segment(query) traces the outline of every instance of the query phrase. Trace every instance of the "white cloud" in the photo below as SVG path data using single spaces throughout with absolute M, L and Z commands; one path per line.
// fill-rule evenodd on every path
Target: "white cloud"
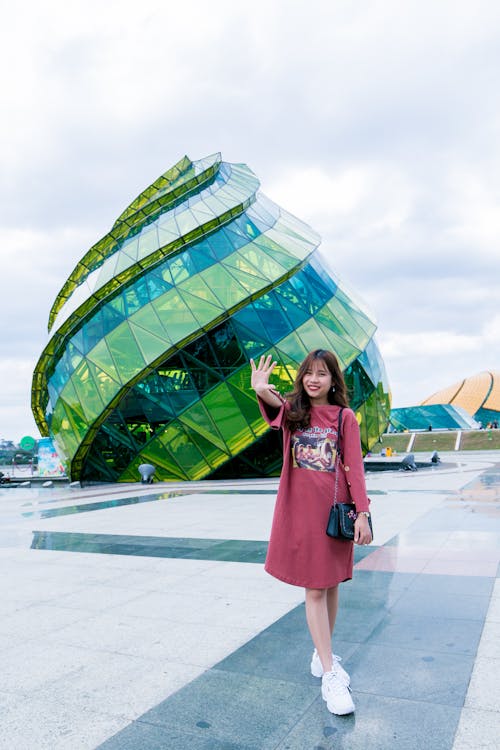
M 434 330 L 417 333 L 411 332 L 381 332 L 378 337 L 382 354 L 385 358 L 393 360 L 402 358 L 406 358 L 410 355 L 416 357 L 446 356 L 450 354 L 475 352 L 481 348 L 482 342 L 478 337 L 463 335 L 452 331 L 440 330 Z
M 336 273 L 366 298 L 378 317 L 380 341 L 396 400 L 410 403 L 468 374 L 499 365 L 498 279 L 500 275 L 500 152 L 499 147 L 500 105 L 494 93 L 500 62 L 500 5 L 492 0 L 471 3 L 380 0 L 298 2 L 255 0 L 250 6 L 223 0 L 186 0 L 181 3 L 80 0 L 26 1 L 3 10 L 0 52 L 3 116 L 0 122 L 0 245 L 3 321 L 0 343 L 11 363 L 0 368 L 0 435 L 16 436 L 19 424 L 29 422 L 29 373 L 45 344 L 47 314 L 57 292 L 84 252 L 107 231 L 126 204 L 186 152 L 195 159 L 221 149 L 225 160 L 246 162 L 259 175 L 264 193 L 310 224 L 323 236 L 322 249 Z M 15 386 L 17 396 L 4 396 Z

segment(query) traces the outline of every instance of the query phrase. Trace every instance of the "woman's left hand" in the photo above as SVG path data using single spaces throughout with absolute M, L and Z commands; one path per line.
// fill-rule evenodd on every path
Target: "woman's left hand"
M 366 545 L 370 544 L 372 540 L 372 536 L 370 528 L 367 517 L 364 515 L 358 515 L 355 522 L 354 527 L 354 543 L 361 545 Z

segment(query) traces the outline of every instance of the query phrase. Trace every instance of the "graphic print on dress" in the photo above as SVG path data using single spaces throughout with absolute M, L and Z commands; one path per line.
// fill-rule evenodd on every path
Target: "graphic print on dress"
M 310 427 L 305 430 L 299 430 L 293 433 L 291 437 L 291 446 L 293 467 L 319 471 L 335 472 L 336 445 L 337 433 L 329 427 Z

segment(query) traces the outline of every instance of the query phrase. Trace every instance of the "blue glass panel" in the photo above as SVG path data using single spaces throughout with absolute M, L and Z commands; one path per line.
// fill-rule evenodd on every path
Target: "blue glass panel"
M 234 235 L 230 238 L 229 232 L 224 228 L 206 240 L 208 247 L 209 247 L 214 258 L 220 261 L 233 253 L 236 248 L 244 244 L 244 239 L 240 237 L 235 237 Z
M 160 273 L 155 271 L 153 271 L 144 276 L 148 287 L 149 295 L 150 299 L 152 300 L 156 298 L 170 289 L 172 285 L 166 281 Z
M 269 349 L 270 342 L 265 340 L 263 335 L 250 330 L 239 322 L 233 321 L 234 329 L 240 343 L 240 345 L 245 351 L 248 358 L 254 358 L 258 357 Z
M 229 321 L 219 326 L 208 334 L 212 348 L 222 369 L 227 369 L 231 371 L 235 368 L 240 366 L 246 363 L 247 359 L 244 352 L 241 347 L 233 327 Z
M 330 271 L 325 269 L 325 261 L 316 251 L 309 261 L 309 265 L 321 279 L 323 284 L 330 292 L 330 296 L 334 295 L 338 286 Z
M 247 307 L 240 310 L 232 316 L 232 320 L 236 323 L 241 323 L 248 330 L 254 333 L 258 337 L 263 338 L 271 342 L 271 339 L 268 339 L 268 333 L 266 330 L 262 330 L 262 323 L 253 305 L 248 305 Z
M 102 323 L 104 335 L 105 335 L 113 330 L 124 320 L 124 316 L 120 315 L 110 304 L 103 306 L 101 311 L 102 317 Z
M 84 324 L 82 328 L 83 338 L 84 354 L 88 353 L 104 336 L 104 331 L 102 315 L 100 309 L 92 318 Z
M 332 296 L 332 292 L 329 286 L 324 283 L 320 276 L 309 263 L 302 271 L 304 277 L 310 285 L 310 298 L 315 300 L 319 308 L 324 305 Z
M 190 257 L 193 265 L 194 271 L 198 273 L 202 271 L 206 268 L 214 264 L 215 260 L 214 253 L 208 241 L 207 240 L 203 240 L 190 248 Z
M 288 316 L 285 315 L 275 295 L 271 294 L 266 294 L 259 299 L 254 301 L 254 307 L 257 311 L 265 331 L 266 331 L 270 340 L 275 342 L 282 338 L 292 331 L 293 327 Z

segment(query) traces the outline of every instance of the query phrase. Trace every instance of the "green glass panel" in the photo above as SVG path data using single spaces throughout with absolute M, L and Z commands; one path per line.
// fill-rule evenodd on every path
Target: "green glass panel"
M 265 287 L 270 283 L 264 279 L 229 266 L 224 262 L 220 265 L 224 265 L 229 274 L 246 290 L 247 295 L 257 292 Z
M 191 440 L 196 446 L 206 461 L 210 466 L 212 470 L 226 462 L 229 458 L 228 452 L 222 451 L 209 440 L 204 437 L 198 432 L 190 431 L 189 435 Z
M 186 291 L 191 295 L 210 304 L 216 308 L 218 312 L 224 309 L 220 301 L 203 279 L 200 274 L 196 274 L 196 275 L 181 283 L 178 287 L 179 291 L 183 292 Z
M 227 380 L 227 382 L 244 393 L 254 395 L 251 386 L 251 368 L 249 363 L 248 367 L 244 367 L 239 369 L 230 376 Z
M 325 327 L 329 329 L 341 337 L 347 337 L 347 331 L 337 318 L 334 315 L 329 305 L 326 305 L 316 313 L 315 316 L 316 321 Z
M 294 362 L 301 363 L 308 354 L 309 350 L 299 336 L 294 332 L 293 332 L 278 342 L 276 346 L 279 352 L 283 352 L 287 356 Z
M 120 383 L 120 379 L 113 359 L 109 350 L 105 339 L 102 339 L 87 355 L 87 359 L 97 365 L 102 370 L 108 374 L 114 381 Z
M 79 444 L 79 441 L 76 434 L 73 430 L 73 426 L 65 406 L 64 402 L 60 401 L 59 403 L 61 412 L 60 427 L 58 438 L 58 440 L 62 442 L 66 456 L 73 456 L 77 449 Z
M 249 426 L 252 428 L 260 422 L 262 418 L 256 398 L 248 395 L 228 383 L 228 386 L 231 393 L 241 412 L 245 418 Z
M 174 459 L 162 441 L 160 436 L 150 443 L 140 454 L 137 466 L 141 463 L 151 463 L 152 465 L 160 467 L 166 471 L 169 479 L 187 480 L 188 476 Z
M 105 337 L 105 338 L 121 379 L 124 383 L 130 380 L 144 369 L 146 363 L 142 355 L 126 321 Z
M 329 329 L 322 326 L 319 326 L 322 330 L 329 344 L 328 348 L 335 353 L 339 362 L 341 369 L 345 369 L 360 353 L 360 350 L 352 345 L 348 340 L 343 339 Z
M 209 413 L 204 406 L 202 402 L 198 402 L 187 409 L 183 414 L 179 416 L 179 421 L 183 423 L 186 427 L 197 432 L 210 441 L 221 451 L 227 451 L 225 444 L 217 428 L 216 424 Z
M 327 338 L 317 323 L 312 318 L 310 320 L 301 325 L 297 330 L 297 334 L 306 348 L 308 352 L 320 348 L 329 349 L 330 344 Z
M 376 328 L 374 324 L 339 287 L 332 301 L 338 302 L 339 318 L 346 328 L 346 330 L 350 331 L 356 328 L 363 340 L 367 340 L 371 338 Z M 342 313 L 347 322 L 342 318 Z
M 283 275 L 287 271 L 286 267 L 274 261 L 265 251 L 259 247 L 260 240 L 256 240 L 251 244 L 240 249 L 241 255 L 252 265 L 261 272 L 259 273 L 270 281 L 274 281 Z
M 277 223 L 275 226 L 266 231 L 266 235 L 275 241 L 282 250 L 284 247 L 293 258 L 294 264 L 304 259 L 312 252 L 314 248 L 299 239 L 287 230 L 281 223 Z M 284 257 L 279 261 L 284 263 Z
M 228 388 L 224 383 L 220 386 L 204 396 L 203 401 L 217 425 L 220 433 L 221 433 L 226 444 L 232 452 L 237 452 L 252 441 L 253 437 L 251 431 L 241 413 Z
M 129 326 L 142 353 L 146 362 L 152 362 L 162 355 L 167 347 L 165 341 L 141 327 L 129 321 Z
M 358 323 L 352 315 L 351 310 L 345 307 L 336 295 L 333 299 L 328 302 L 326 306 L 331 312 L 340 322 L 350 340 L 363 349 L 369 338 L 366 331 L 360 327 Z
M 210 323 L 221 316 L 223 311 L 221 307 L 216 307 L 197 297 L 182 290 L 180 293 L 182 298 L 189 309 L 196 319 L 200 328 L 205 327 Z
M 152 304 L 148 303 L 138 311 L 129 317 L 129 321 L 137 325 L 153 334 L 165 342 L 165 348 L 172 343 L 172 342 L 160 320 Z
M 65 412 L 62 400 L 60 398 L 56 405 L 52 414 L 51 423 L 51 430 L 52 434 L 59 435 L 62 429 L 69 429 L 69 421 Z M 67 426 L 64 428 L 62 424 L 65 419 L 67 422 Z
M 230 309 L 238 303 L 247 298 L 247 291 L 219 264 L 205 269 L 200 275 L 223 305 L 226 309 Z
M 198 449 L 189 439 L 187 434 L 182 426 L 179 422 L 172 422 L 168 427 L 164 434 L 160 436 L 160 440 L 165 447 L 167 447 L 174 459 L 182 468 L 190 479 L 194 480 L 203 477 L 210 471 L 210 467 Z
M 195 318 L 177 291 L 178 290 L 171 290 L 152 302 L 160 320 L 164 325 L 173 342 L 177 342 L 197 330 L 199 326 Z
M 93 422 L 98 415 L 104 410 L 104 404 L 99 394 L 97 383 L 94 380 L 86 360 L 84 360 L 75 371 L 71 379 L 88 422 Z
M 240 252 L 236 251 L 224 259 L 224 264 L 231 269 L 236 269 L 246 275 L 251 275 L 261 280 L 268 281 L 259 272 L 257 268 L 248 262 L 246 258 L 242 256 Z
M 121 385 L 110 377 L 108 373 L 104 372 L 101 368 L 97 367 L 93 362 L 88 361 L 88 366 L 97 385 L 102 401 L 106 404 L 114 398 Z
M 80 420 L 85 421 L 84 411 L 76 391 L 73 384 L 70 379 L 65 386 L 62 395 L 64 399 L 65 403 L 69 405 L 73 411 L 77 413 Z
M 88 426 L 87 422 L 82 417 L 78 410 L 74 410 L 70 405 L 66 403 L 61 399 L 64 408 L 71 425 L 71 429 L 75 436 L 77 442 L 83 438 L 87 432 Z

